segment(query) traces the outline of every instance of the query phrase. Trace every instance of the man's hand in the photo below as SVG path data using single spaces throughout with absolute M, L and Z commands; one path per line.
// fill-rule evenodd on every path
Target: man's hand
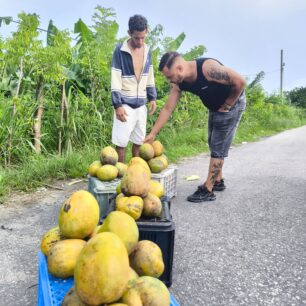
M 116 114 L 116 118 L 122 122 L 126 122 L 127 121 L 126 116 L 128 116 L 128 115 L 125 110 L 123 106 L 121 106 L 116 109 L 115 110 Z
M 150 106 L 149 115 L 153 115 L 156 109 L 156 102 L 157 101 L 154 100 L 150 101 Z
M 229 112 L 230 108 L 226 107 L 226 105 L 225 104 L 221 105 L 221 107 L 216 111 L 221 112 Z
M 150 144 L 154 141 L 156 136 L 154 134 L 150 133 L 151 134 L 148 134 L 144 140 L 144 143 L 150 143 Z

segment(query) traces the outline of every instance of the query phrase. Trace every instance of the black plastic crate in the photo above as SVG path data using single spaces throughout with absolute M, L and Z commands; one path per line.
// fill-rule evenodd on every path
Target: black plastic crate
M 172 271 L 174 250 L 175 230 L 175 225 L 172 219 L 172 216 L 170 212 L 170 201 L 168 197 L 163 197 L 161 200 L 163 208 L 162 213 L 160 217 L 148 218 L 142 217 L 136 221 L 139 231 L 139 240 L 149 240 L 157 244 L 160 248 L 162 252 L 165 268 L 163 274 L 158 278 L 164 282 L 167 287 L 170 287 L 172 283 Z M 115 209 L 115 201 L 113 197 L 109 206 L 108 214 Z

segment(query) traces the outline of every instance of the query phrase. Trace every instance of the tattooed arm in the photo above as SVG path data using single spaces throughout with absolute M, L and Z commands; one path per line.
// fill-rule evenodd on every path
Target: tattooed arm
M 226 85 L 230 85 L 231 91 L 229 97 L 225 101 L 224 105 L 220 108 L 226 109 L 225 110 L 229 107 L 229 108 L 235 104 L 239 96 L 243 90 L 245 85 L 245 79 L 239 74 L 235 71 L 227 67 L 223 66 L 216 61 L 211 59 L 204 61 L 202 69 L 204 75 L 208 81 L 212 81 Z

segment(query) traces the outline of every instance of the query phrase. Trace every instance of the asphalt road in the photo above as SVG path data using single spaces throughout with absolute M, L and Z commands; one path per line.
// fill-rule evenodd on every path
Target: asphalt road
M 182 160 L 179 164 L 177 195 L 172 201 L 171 209 L 176 228 L 172 292 L 181 306 L 224 305 L 306 305 L 306 126 L 287 131 L 254 143 L 249 143 L 232 148 L 224 166 L 224 174 L 227 187 L 225 191 L 217 193 L 217 200 L 209 203 L 188 203 L 185 198 L 205 179 L 209 158 L 207 154 L 202 154 L 196 157 Z M 36 305 L 37 295 L 37 254 L 42 234 L 47 230 L 56 225 L 58 211 L 61 204 L 74 190 L 86 188 L 85 182 L 70 186 L 63 182 L 63 191 L 47 189 L 30 195 L 16 195 L 6 204 L 0 206 L 0 306 Z M 202 180 L 188 181 L 184 178 L 191 175 L 199 175 Z

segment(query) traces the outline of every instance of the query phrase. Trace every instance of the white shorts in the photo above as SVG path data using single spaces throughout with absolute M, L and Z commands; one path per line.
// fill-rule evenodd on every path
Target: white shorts
M 116 114 L 114 110 L 114 116 L 112 134 L 112 143 L 117 146 L 122 147 L 126 147 L 129 141 L 137 145 L 142 145 L 146 134 L 147 108 L 146 105 L 134 109 L 124 103 L 123 106 L 127 114 L 126 118 L 127 122 L 122 122 L 116 118 Z

